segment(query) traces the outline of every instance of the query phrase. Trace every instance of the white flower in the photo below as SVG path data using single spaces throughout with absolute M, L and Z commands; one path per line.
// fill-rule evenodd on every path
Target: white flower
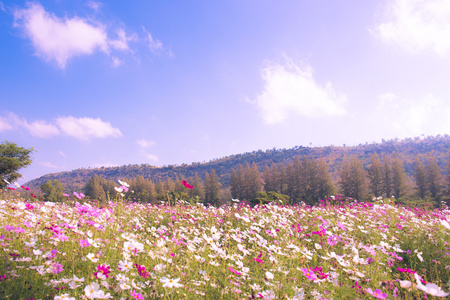
M 98 260 L 93 253 L 89 253 L 86 257 L 92 261 L 93 262 L 97 262 Z
M 422 284 L 420 280 L 422 278 L 416 273 L 415 272 L 414 276 L 416 280 L 417 286 L 417 288 L 421 290 L 430 295 L 438 297 L 445 297 L 449 295 L 450 295 L 450 293 L 446 293 L 439 287 L 436 284 L 432 283 L 428 283 L 425 285 Z
M 265 274 L 268 279 L 273 279 L 274 277 L 274 276 L 271 272 L 267 271 Z
M 117 192 L 122 193 L 123 192 L 123 188 L 121 187 L 114 187 L 114 188 Z
M 94 281 L 89 285 L 86 286 L 84 290 L 85 292 L 85 296 L 91 299 L 95 298 L 97 293 L 99 289 L 99 285 Z
M 167 288 L 178 287 L 182 287 L 182 285 L 177 282 L 181 279 L 179 278 L 175 279 L 165 278 L 167 277 L 162 277 L 160 280 L 161 283 L 163 283 L 163 287 L 169 287 Z
M 159 264 L 154 267 L 154 271 L 159 272 L 163 271 L 166 267 L 164 264 Z
M 403 281 L 399 281 L 401 287 L 404 288 L 410 288 L 412 284 L 411 281 L 405 280 L 401 280 Z
M 321 249 L 322 247 L 322 246 L 316 243 L 315 244 L 315 248 L 317 249 Z
M 444 220 L 440 220 L 441 225 L 442 225 L 448 229 L 450 230 L 450 225 L 448 221 Z
M 125 262 L 121 260 L 120 259 L 118 266 L 119 270 L 123 272 L 128 272 L 131 268 L 132 270 L 132 266 L 133 266 L 131 262 L 125 261 Z
M 41 254 L 44 253 L 40 250 L 33 250 L 33 254 L 37 256 L 43 255 Z
M 75 297 L 70 297 L 70 295 L 68 294 L 64 294 L 62 295 L 56 296 L 55 295 L 54 300 L 75 300 Z

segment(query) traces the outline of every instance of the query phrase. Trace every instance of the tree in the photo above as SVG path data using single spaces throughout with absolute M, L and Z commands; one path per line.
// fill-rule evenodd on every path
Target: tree
M 385 154 L 383 155 L 382 170 L 382 189 L 384 194 L 386 198 L 390 198 L 391 197 L 392 189 L 392 181 L 391 174 L 392 176 L 391 167 L 391 161 L 389 156 Z
M 377 197 L 381 196 L 382 192 L 382 184 L 383 180 L 382 167 L 381 162 L 378 155 L 375 153 L 371 155 L 371 164 L 369 168 L 368 167 L 369 188 L 370 192 L 376 197 Z
M 195 173 L 193 182 L 189 183 L 194 187 L 188 192 L 191 194 L 189 194 L 192 198 L 196 198 L 203 202 L 204 198 L 204 190 L 199 177 L 197 173 Z
M 404 195 L 406 188 L 406 176 L 405 172 L 404 165 L 400 158 L 397 157 L 392 160 L 392 176 L 391 174 L 392 182 L 392 186 L 393 194 L 396 199 L 398 199 Z
M 435 156 L 429 156 L 426 160 L 426 178 L 427 188 L 432 199 L 437 200 L 441 193 L 442 187 L 442 176 L 440 167 L 437 164 Z
M 246 194 L 246 199 L 249 200 L 256 198 L 258 196 L 258 192 L 260 192 L 262 187 L 261 180 L 261 176 L 256 164 L 256 163 L 253 162 L 252 166 L 251 166 L 247 163 L 245 171 Z
M 423 199 L 424 199 L 427 191 L 427 173 L 425 168 L 423 164 L 419 159 L 418 157 L 415 158 L 414 169 L 414 176 L 417 192 L 419 197 Z
M 7 184 L 4 180 L 6 180 L 9 182 L 13 182 L 22 177 L 22 175 L 17 171 L 31 164 L 32 161 L 30 156 L 34 150 L 33 148 L 26 149 L 26 148 L 19 147 L 14 143 L 6 141 L 0 144 L 0 189 L 6 188 Z
M 102 185 L 102 181 L 106 181 L 105 180 L 101 178 L 96 174 L 92 177 L 91 177 L 87 183 L 84 188 L 84 194 L 89 198 L 94 200 L 105 201 L 106 201 L 106 194 L 104 189 Z
M 208 203 L 214 204 L 220 201 L 220 184 L 218 180 L 218 177 L 214 169 L 212 169 L 210 174 L 207 173 L 209 172 L 205 172 L 205 179 L 204 183 L 205 193 L 205 202 Z
M 363 165 L 361 161 L 357 157 L 353 157 L 351 161 L 346 158 L 344 158 L 343 164 L 341 168 L 340 175 L 340 185 L 343 192 L 344 196 L 349 197 L 355 198 L 362 201 L 366 195 L 366 190 L 365 173 Z
M 46 183 L 42 184 L 40 188 L 43 193 L 44 193 L 44 200 L 46 201 L 57 202 L 62 201 L 64 188 L 62 184 L 59 180 L 55 179 L 53 181 L 49 179 Z

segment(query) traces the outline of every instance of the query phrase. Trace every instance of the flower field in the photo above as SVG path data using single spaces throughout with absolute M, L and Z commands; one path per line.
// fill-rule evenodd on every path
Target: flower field
M 450 210 L 446 208 L 429 211 L 417 208 L 401 207 L 391 203 L 344 203 L 333 198 L 322 202 L 320 206 L 283 206 L 275 204 L 252 207 L 242 203 L 216 207 L 180 202 L 173 206 L 145 204 L 122 201 L 99 204 L 95 202 L 79 202 L 55 203 L 14 199 L 1 201 L 0 216 L 2 255 L 0 262 L 0 299 L 264 299 L 430 299 L 447 296 L 450 289 Z

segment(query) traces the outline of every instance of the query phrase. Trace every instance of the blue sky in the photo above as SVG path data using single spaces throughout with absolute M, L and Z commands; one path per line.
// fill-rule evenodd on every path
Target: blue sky
M 22 171 L 24 182 L 44 174 L 81 168 L 145 163 L 157 166 L 207 161 L 237 153 L 297 146 L 352 145 L 386 139 L 450 133 L 450 90 L 447 85 L 450 74 L 450 5 L 447 0 L 335 1 L 284 0 L 176 1 L 79 1 L 55 0 L 30 2 L 0 0 L 0 139 L 36 149 L 32 165 Z

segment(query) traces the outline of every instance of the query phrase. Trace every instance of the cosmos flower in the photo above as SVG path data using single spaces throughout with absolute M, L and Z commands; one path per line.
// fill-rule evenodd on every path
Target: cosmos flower
M 176 288 L 184 286 L 182 285 L 177 282 L 181 279 L 179 278 L 175 279 L 165 278 L 167 277 L 162 277 L 160 280 L 161 283 L 163 283 L 163 287 L 167 287 L 170 288 L 174 287 Z
M 379 289 L 375 289 L 373 292 L 371 288 L 367 288 L 366 291 L 371 295 L 378 299 L 387 299 L 388 295 L 385 293 L 381 293 L 383 292 Z
M 182 183 L 185 187 L 189 189 L 193 189 L 193 186 L 189 184 L 188 184 L 186 180 L 183 180 Z

